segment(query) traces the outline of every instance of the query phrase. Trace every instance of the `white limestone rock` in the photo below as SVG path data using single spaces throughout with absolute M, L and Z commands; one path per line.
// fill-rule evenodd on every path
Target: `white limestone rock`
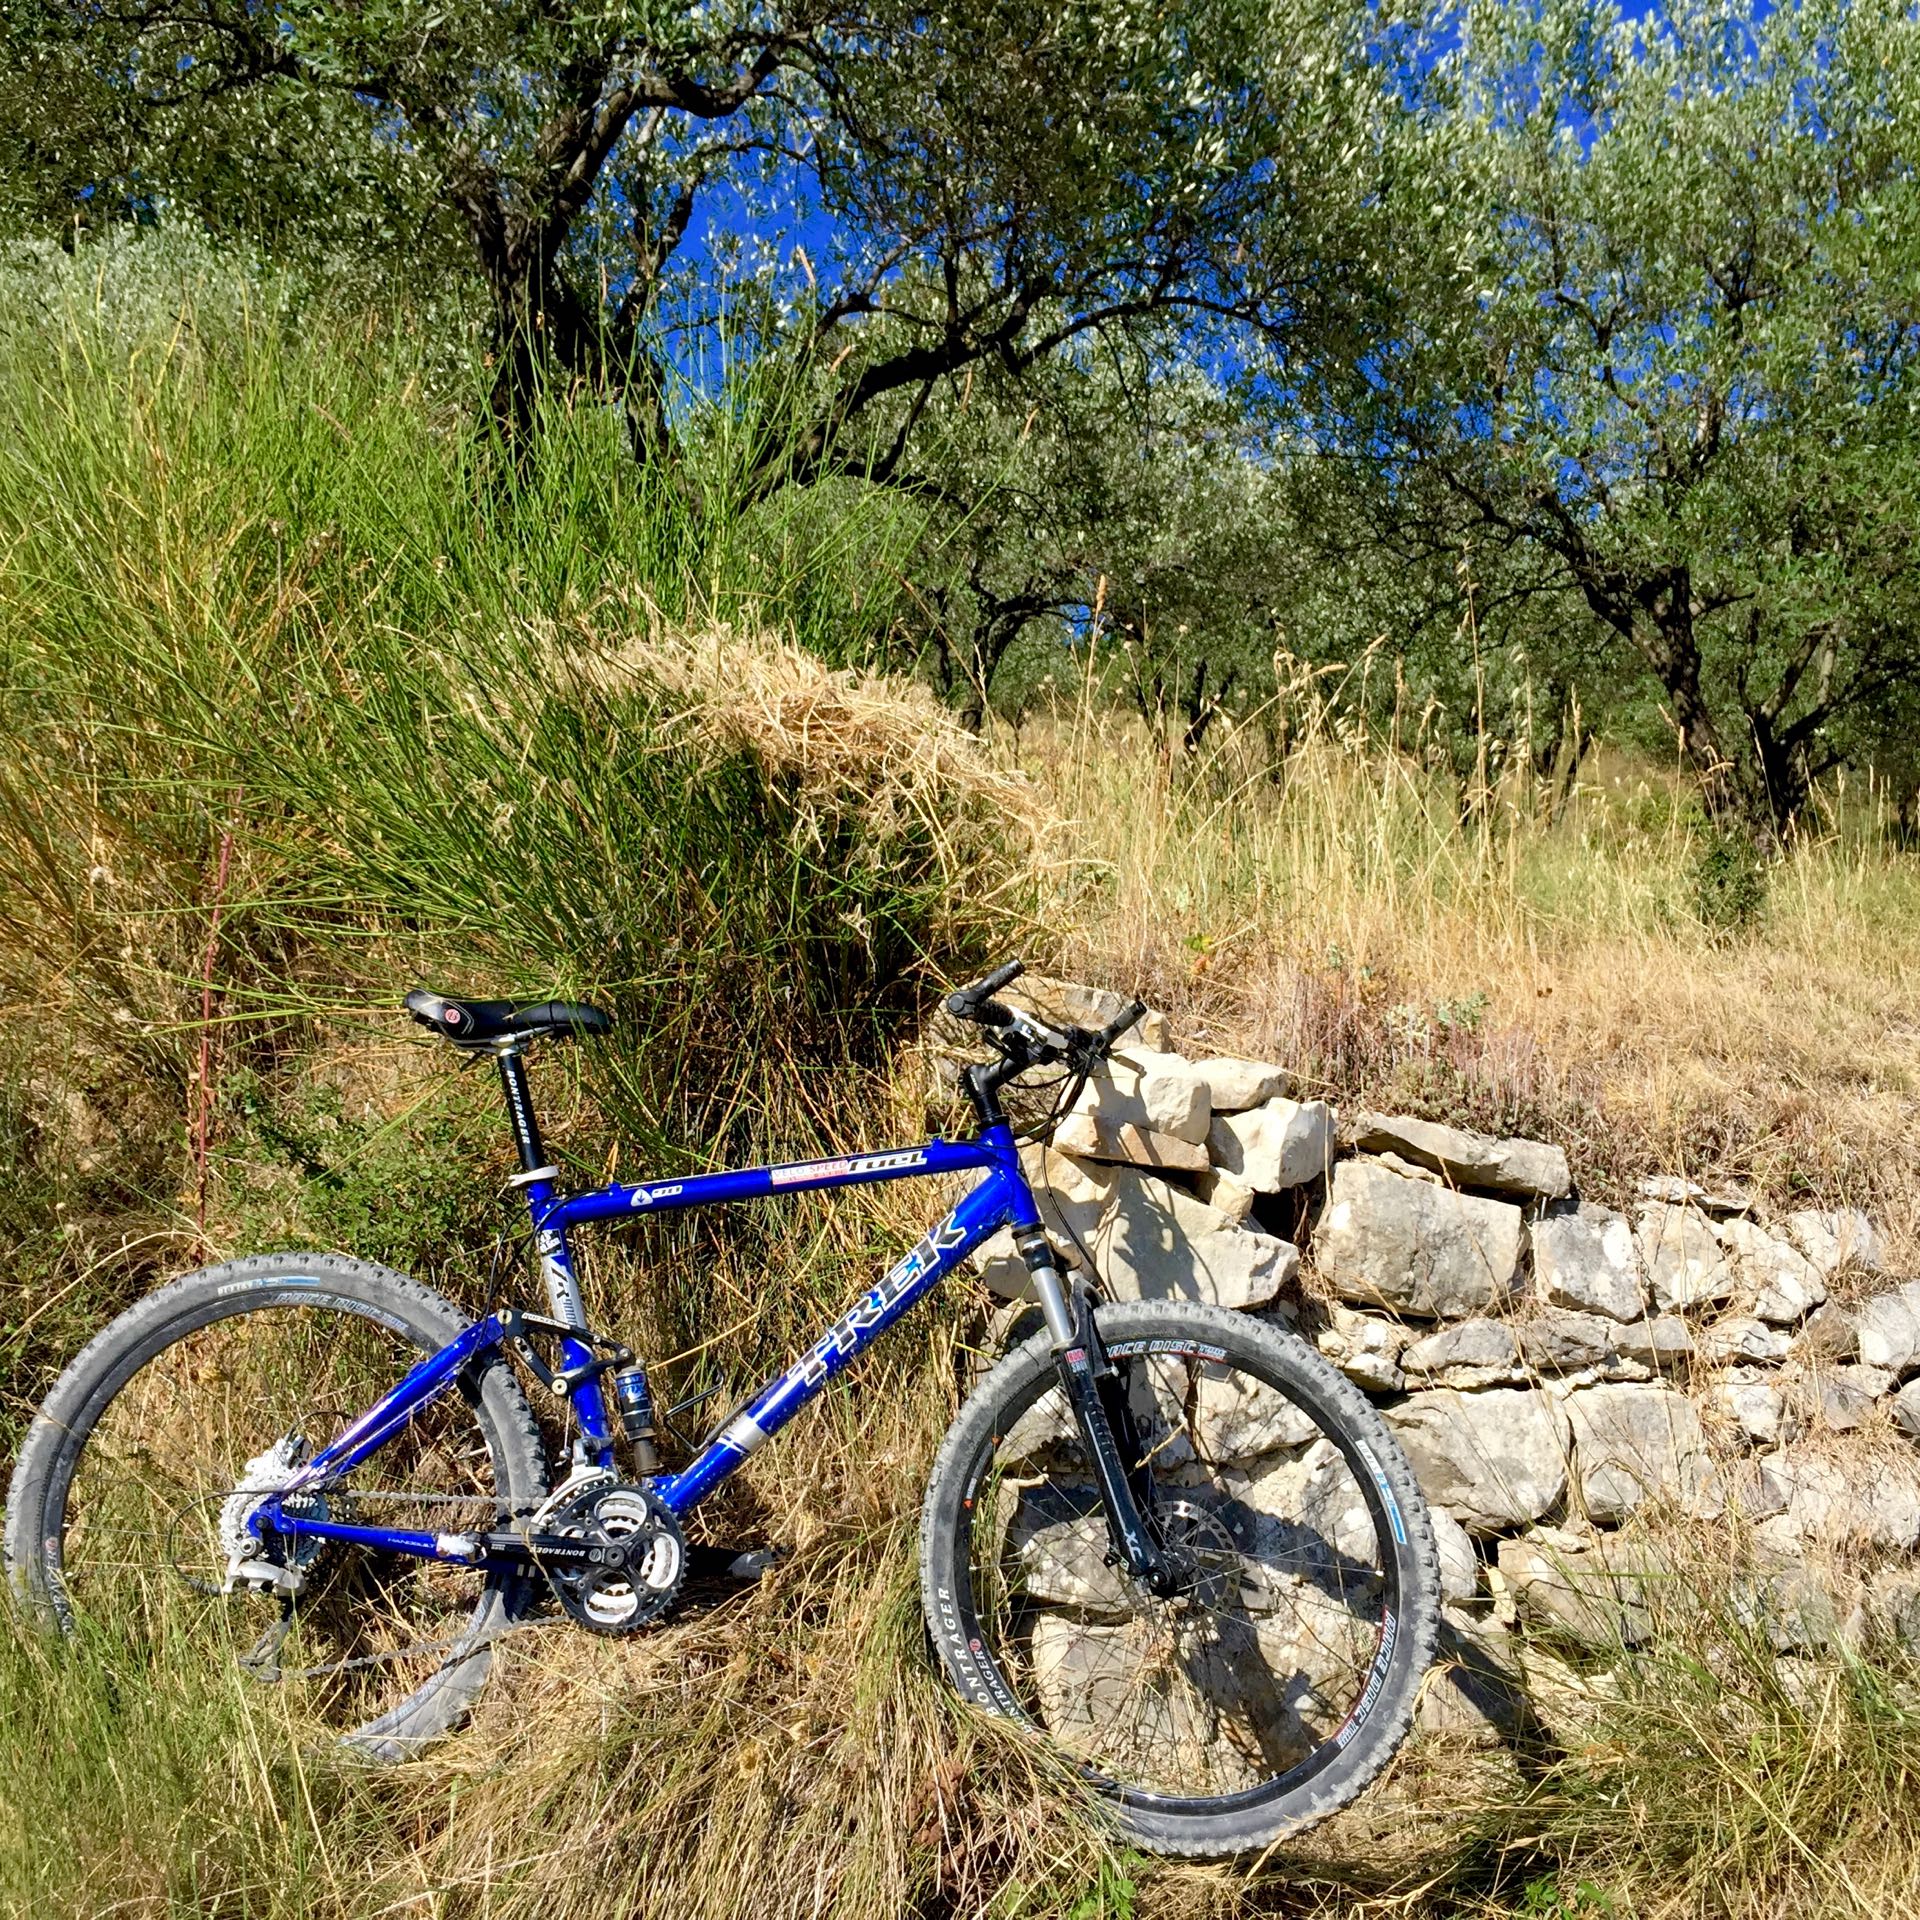
M 1296 1275 L 1300 1253 L 1291 1243 L 1238 1226 L 1184 1191 L 1146 1175 L 1120 1172 L 1093 1242 L 1094 1257 L 1110 1297 L 1118 1300 L 1182 1298 L 1246 1309 L 1269 1302 Z
M 1326 1102 L 1274 1099 L 1247 1112 L 1225 1115 L 1213 1120 L 1205 1138 L 1214 1166 L 1257 1192 L 1276 1192 L 1325 1177 L 1333 1151 L 1333 1115 Z
M 1519 1138 L 1499 1138 L 1419 1119 L 1362 1112 L 1352 1122 L 1353 1143 L 1364 1152 L 1391 1152 L 1442 1174 L 1452 1183 L 1555 1199 L 1571 1192 L 1571 1179 L 1564 1151 L 1557 1146 Z
M 1660 1384 L 1604 1384 L 1583 1388 L 1567 1396 L 1566 1413 L 1572 1428 L 1575 1470 L 1581 1502 L 1589 1518 L 1604 1524 L 1617 1524 L 1648 1502 L 1672 1505 L 1694 1517 L 1711 1518 L 1723 1510 L 1724 1498 L 1697 1411 L 1686 1395 Z
M 1692 1330 L 1678 1314 L 1664 1313 L 1621 1325 L 1616 1339 L 1621 1356 L 1660 1371 L 1673 1370 L 1693 1361 L 1697 1351 Z
M 1032 1142 L 1022 1148 L 1022 1162 L 1030 1182 L 1039 1189 L 1042 1218 L 1070 1267 L 1078 1268 L 1082 1263 L 1076 1240 L 1090 1247 L 1113 1191 L 1116 1173 L 1108 1167 L 1091 1167 L 1062 1152 Z M 1033 1297 L 1028 1270 L 1017 1251 L 1010 1231 L 1002 1228 L 970 1256 L 972 1265 L 992 1292 L 1007 1300 L 1030 1301 Z
M 1802 1210 L 1789 1214 L 1786 1224 L 1789 1236 L 1823 1279 L 1849 1264 L 1879 1271 L 1882 1257 L 1878 1233 L 1870 1217 L 1858 1208 L 1831 1210 Z
M 1777 1466 L 1777 1454 L 1737 1458 L 1725 1463 L 1721 1470 L 1728 1511 L 1755 1523 L 1767 1521 L 1786 1513 L 1792 1488 Z
M 1862 1363 L 1887 1370 L 1901 1378 L 1920 1367 L 1920 1280 L 1915 1280 L 1861 1303 L 1852 1313 L 1858 1356 Z
M 1865 1601 L 1866 1620 L 1874 1632 L 1908 1655 L 1920 1655 L 1920 1571 L 1902 1568 L 1884 1568 L 1869 1577 Z
M 1644 1178 L 1638 1184 L 1638 1191 L 1645 1198 L 1671 1206 L 1690 1204 L 1715 1217 L 1736 1215 L 1750 1212 L 1754 1204 L 1753 1195 L 1735 1184 L 1714 1191 L 1684 1177 L 1663 1175 Z
M 1877 1401 L 1890 1391 L 1894 1378 L 1887 1370 L 1861 1365 L 1815 1363 L 1794 1369 L 1784 1383 L 1789 1413 L 1801 1431 L 1818 1428 L 1837 1433 L 1851 1432 L 1868 1424 L 1873 1418 Z
M 1593 1648 L 1636 1646 L 1650 1637 L 1653 1627 L 1648 1593 L 1669 1571 L 1652 1549 L 1610 1539 L 1590 1543 L 1557 1529 L 1538 1529 L 1499 1544 L 1496 1561 L 1524 1624 Z
M 1316 1421 L 1282 1392 L 1237 1370 L 1202 1362 L 1193 1369 L 1191 1428 L 1194 1451 L 1202 1461 L 1215 1466 L 1237 1465 L 1243 1467 L 1265 1455 L 1310 1444 L 1321 1436 Z
M 1920 1440 L 1920 1378 L 1909 1382 L 1891 1397 L 1889 1411 L 1896 1429 L 1913 1439 Z
M 1656 1307 L 1663 1311 L 1680 1310 L 1724 1302 L 1732 1297 L 1738 1283 L 1735 1268 L 1707 1218 L 1690 1206 L 1673 1206 L 1657 1203 L 1642 1209 L 1636 1236 Z
M 1335 1304 L 1330 1308 L 1328 1325 L 1317 1335 L 1316 1344 L 1323 1355 L 1364 1391 L 1379 1393 L 1399 1390 L 1406 1383 L 1398 1360 L 1412 1337 L 1409 1329 L 1393 1321 Z
M 1752 1296 L 1754 1317 L 1772 1325 L 1796 1325 L 1828 1297 L 1821 1272 L 1790 1242 L 1768 1232 L 1751 1219 L 1740 1217 L 1723 1221 L 1718 1228 L 1719 1237 L 1734 1259 L 1740 1293 Z
M 1613 1367 L 1622 1357 L 1619 1342 L 1623 1323 L 1600 1314 L 1550 1306 L 1514 1327 L 1524 1363 L 1542 1373 L 1571 1373 L 1597 1367 Z
M 1503 1307 L 1513 1299 L 1519 1282 L 1523 1217 L 1518 1206 L 1408 1180 L 1369 1160 L 1343 1160 L 1335 1169 L 1328 1204 L 1314 1237 L 1317 1270 L 1343 1299 L 1457 1320 Z
M 1460 1604 L 1473 1600 L 1479 1593 L 1481 1568 L 1478 1554 L 1469 1535 L 1449 1510 L 1439 1506 L 1430 1506 L 1429 1515 L 1434 1531 L 1438 1556 L 1443 1603 Z
M 1796 1357 L 1831 1363 L 1858 1358 L 1859 1341 L 1854 1312 L 1837 1302 L 1829 1301 L 1810 1316 L 1794 1338 L 1792 1351 Z
M 1169 1134 L 1144 1129 L 1130 1122 L 1115 1122 L 1085 1111 L 1069 1114 L 1054 1132 L 1054 1144 L 1060 1151 L 1093 1161 L 1193 1173 L 1205 1172 L 1210 1164 L 1205 1146 Z
M 1748 1370 L 1737 1370 L 1712 1388 L 1712 1398 L 1747 1442 L 1772 1447 L 1782 1439 L 1783 1395 L 1778 1383 Z
M 1480 1317 L 1449 1324 L 1407 1346 L 1400 1364 L 1408 1375 L 1449 1376 L 1461 1370 L 1507 1374 L 1518 1368 L 1520 1355 L 1513 1331 L 1501 1321 Z
M 1636 1320 L 1645 1310 L 1645 1293 L 1640 1260 L 1631 1225 L 1622 1214 L 1584 1202 L 1574 1209 L 1553 1211 L 1533 1223 L 1532 1232 L 1537 1290 L 1547 1305 L 1607 1316 L 1618 1321 Z
M 1850 1546 L 1902 1552 L 1920 1542 L 1920 1463 L 1869 1452 L 1841 1454 L 1829 1443 L 1813 1441 L 1768 1456 L 1768 1463 L 1788 1487 L 1787 1511 L 1768 1523 L 1762 1537 L 1791 1553 L 1802 1540 L 1829 1547 Z
M 1734 1618 L 1763 1631 L 1777 1653 L 1822 1652 L 1857 1640 L 1865 1619 L 1857 1597 L 1857 1584 L 1836 1575 L 1824 1579 L 1801 1565 L 1762 1570 L 1735 1585 L 1731 1598 Z M 1856 1592 L 1843 1597 L 1834 1589 L 1856 1586 Z
M 1732 1315 L 1719 1319 L 1700 1335 L 1698 1343 L 1702 1357 L 1712 1365 L 1776 1362 L 1785 1358 L 1792 1346 L 1788 1336 L 1757 1318 Z
M 1195 1185 L 1200 1198 L 1220 1213 L 1237 1223 L 1244 1224 L 1250 1220 L 1257 1197 L 1255 1189 L 1233 1176 L 1210 1168 L 1201 1174 Z
M 1385 1414 L 1405 1450 L 1429 1502 L 1446 1506 L 1471 1533 L 1494 1533 L 1527 1524 L 1551 1510 L 1566 1494 L 1570 1429 L 1566 1414 L 1543 1391 L 1500 1387 L 1475 1394 L 1440 1388 L 1414 1394 Z
M 1252 1109 L 1291 1092 L 1292 1076 L 1280 1066 L 1233 1057 L 1221 1056 L 1200 1059 L 1193 1068 L 1209 1089 L 1212 1111 L 1216 1114 L 1232 1114 Z
M 1175 1054 L 1142 1053 L 1137 1059 L 1115 1054 L 1104 1069 L 1086 1081 L 1068 1116 L 1088 1116 L 1111 1132 L 1128 1125 L 1143 1133 L 1166 1135 L 1193 1145 L 1204 1145 L 1208 1136 L 1210 1105 L 1207 1087 L 1189 1062 Z

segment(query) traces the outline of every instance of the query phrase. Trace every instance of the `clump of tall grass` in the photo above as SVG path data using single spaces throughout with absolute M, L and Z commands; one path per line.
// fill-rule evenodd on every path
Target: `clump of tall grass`
M 1587 1682 L 1557 1728 L 1560 1738 L 1513 1799 L 1489 1810 L 1475 1864 L 1495 1867 L 1495 1880 L 1564 1890 L 1569 1913 L 1629 1913 L 1655 1920 L 1797 1913 L 1876 1920 L 1920 1907 L 1920 1662 L 1881 1622 L 1814 1599 L 1814 1586 L 1769 1590 L 1767 1574 L 1716 1533 L 1667 1525 L 1657 1531 L 1660 1572 L 1632 1584 L 1644 1625 L 1626 1642 L 1580 1650 L 1601 1677 Z M 1836 1592 L 1849 1590 L 1848 1568 L 1818 1563 Z
M 149 275 L 144 308 L 71 271 L 12 308 L 0 341 L 0 991 L 41 1038 L 0 1076 L 40 1256 L 1 1313 L 19 1417 L 71 1323 L 41 1310 L 63 1288 L 110 1308 L 145 1276 L 189 1264 L 238 1226 L 219 1174 L 239 1117 L 221 1089 L 242 1075 L 268 1110 L 322 1038 L 391 1021 L 405 988 L 604 999 L 619 1024 L 552 1128 L 558 1148 L 598 1172 L 616 1135 L 657 1167 L 779 1156 L 865 1124 L 888 1039 L 933 976 L 980 945 L 1032 801 L 914 692 L 863 675 L 861 634 L 885 623 L 895 506 L 806 501 L 726 514 L 728 442 L 672 481 L 632 469 L 603 410 L 554 404 L 541 460 L 524 476 L 493 467 L 451 370 L 402 325 L 374 335 L 291 301 Z M 147 1142 L 135 1202 L 96 1222 L 63 1191 L 74 1156 L 132 1133 Z

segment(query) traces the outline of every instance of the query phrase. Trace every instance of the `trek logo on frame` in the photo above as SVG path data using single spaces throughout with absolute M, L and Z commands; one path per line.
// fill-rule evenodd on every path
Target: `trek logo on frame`
M 836 1364 L 858 1351 L 864 1334 L 885 1320 L 922 1278 L 939 1264 L 942 1256 L 964 1242 L 966 1235 L 955 1214 L 928 1233 L 914 1248 L 814 1344 L 793 1369 L 810 1388 L 822 1384 Z

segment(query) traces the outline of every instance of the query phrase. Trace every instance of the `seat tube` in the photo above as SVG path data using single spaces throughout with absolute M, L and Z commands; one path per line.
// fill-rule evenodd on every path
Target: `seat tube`
M 524 1194 L 534 1232 L 533 1241 L 552 1316 L 567 1326 L 587 1329 L 584 1301 L 572 1266 L 570 1248 L 563 1229 L 543 1224 L 555 1196 L 552 1183 L 559 1170 L 547 1160 L 531 1102 L 523 1060 L 516 1046 L 497 1049 L 498 1068 L 522 1171 L 512 1181 Z M 571 1398 L 583 1437 L 596 1456 L 603 1455 L 611 1440 L 601 1384 L 596 1377 L 578 1387 Z M 592 1363 L 593 1350 L 581 1341 L 562 1341 L 562 1363 L 569 1369 Z
M 559 1169 L 547 1161 L 531 1101 L 523 1061 L 516 1047 L 504 1047 L 497 1053 L 499 1072 L 522 1171 L 511 1182 L 522 1190 L 535 1232 L 535 1242 L 553 1316 L 571 1326 L 585 1327 L 584 1305 L 571 1266 L 570 1252 L 563 1230 L 542 1226 L 543 1217 L 553 1198 L 552 1181 Z

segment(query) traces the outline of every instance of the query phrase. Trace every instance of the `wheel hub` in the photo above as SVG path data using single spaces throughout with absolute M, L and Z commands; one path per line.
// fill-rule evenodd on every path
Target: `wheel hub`
M 1217 1514 L 1189 1499 L 1176 1497 L 1160 1500 L 1153 1509 L 1169 1577 L 1169 1590 L 1162 1603 L 1179 1610 L 1190 1608 L 1217 1609 L 1230 1598 L 1236 1587 L 1239 1553 L 1230 1530 Z
M 241 1591 L 273 1591 L 289 1597 L 303 1590 L 310 1570 L 329 1543 L 320 1537 L 274 1533 L 269 1540 L 257 1536 L 248 1524 L 266 1499 L 285 1485 L 306 1455 L 304 1435 L 291 1431 L 246 1464 L 234 1489 L 220 1505 L 220 1543 L 228 1561 L 222 1591 L 229 1594 Z M 297 1495 L 297 1510 L 302 1517 L 324 1520 L 330 1516 L 326 1498 L 316 1491 Z

